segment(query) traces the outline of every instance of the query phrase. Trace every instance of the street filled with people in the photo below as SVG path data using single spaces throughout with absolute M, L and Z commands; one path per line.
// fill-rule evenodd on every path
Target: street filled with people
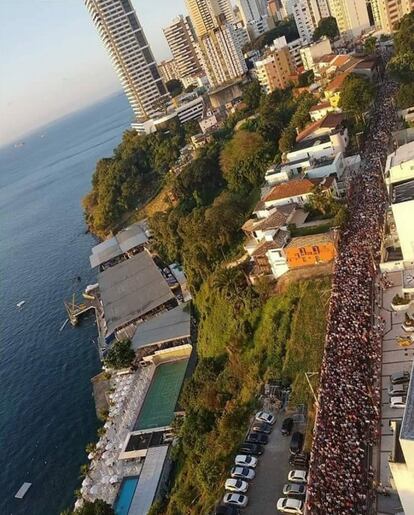
M 393 97 L 395 87 L 392 82 L 385 81 L 379 88 L 376 102 L 372 110 L 359 172 L 352 177 L 348 194 L 349 220 L 341 236 L 334 274 L 325 350 L 321 371 L 317 418 L 315 425 L 308 487 L 307 512 L 316 515 L 330 514 L 335 515 L 365 514 L 370 512 L 373 499 L 373 471 L 370 464 L 371 451 L 379 436 L 381 353 L 383 321 L 375 315 L 374 289 L 381 249 L 381 242 L 386 204 L 382 170 L 395 120 Z

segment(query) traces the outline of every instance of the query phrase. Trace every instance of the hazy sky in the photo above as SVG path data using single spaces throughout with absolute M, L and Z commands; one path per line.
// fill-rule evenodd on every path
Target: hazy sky
M 83 0 L 0 0 L 0 146 L 16 139 L 35 128 L 89 104 L 121 89 L 107 52 L 99 38 Z M 157 60 L 171 56 L 161 29 L 177 15 L 186 13 L 183 0 L 131 0 Z

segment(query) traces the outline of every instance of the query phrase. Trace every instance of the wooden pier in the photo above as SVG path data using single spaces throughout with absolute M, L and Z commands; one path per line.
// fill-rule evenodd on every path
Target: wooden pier
M 79 303 L 75 303 L 75 299 L 72 299 L 72 302 L 64 301 L 65 308 L 67 312 L 69 320 L 72 326 L 76 326 L 79 322 L 80 317 L 84 314 L 91 310 L 96 310 L 96 299 L 85 299 L 85 302 Z

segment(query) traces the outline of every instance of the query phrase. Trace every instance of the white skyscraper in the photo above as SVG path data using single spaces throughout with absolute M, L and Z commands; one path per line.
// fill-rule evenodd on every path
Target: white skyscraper
M 160 111 L 160 105 L 169 97 L 159 73 L 157 66 L 143 30 L 139 23 L 135 12 L 129 0 L 84 0 L 88 10 L 103 42 L 107 49 L 135 115 L 138 120 L 145 120 Z

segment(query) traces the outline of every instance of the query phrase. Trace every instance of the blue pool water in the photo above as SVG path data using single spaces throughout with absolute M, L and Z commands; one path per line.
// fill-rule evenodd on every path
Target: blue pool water
M 137 477 L 131 477 L 123 480 L 120 489 L 115 505 L 115 515 L 128 515 L 129 509 L 137 486 L 139 478 Z

